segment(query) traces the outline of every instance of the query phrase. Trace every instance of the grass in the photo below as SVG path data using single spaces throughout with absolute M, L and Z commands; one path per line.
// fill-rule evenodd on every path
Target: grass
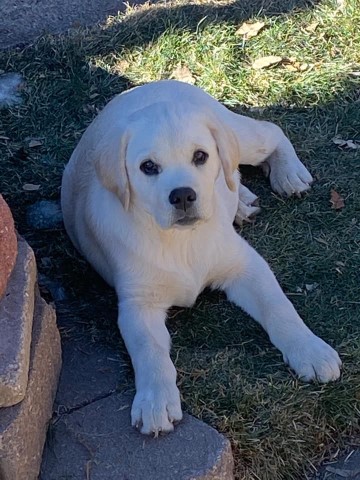
M 178 371 L 185 409 L 222 431 L 232 442 L 236 464 L 236 478 L 251 480 L 281 479 L 286 480 L 310 478 L 322 460 L 336 457 L 338 450 L 346 448 L 359 438 L 360 376 L 359 268 L 360 264 L 360 150 L 340 148 L 331 141 L 334 136 L 360 141 L 360 81 L 354 73 L 360 71 L 360 15 L 357 0 L 338 5 L 332 1 L 214 2 L 167 1 L 168 7 L 146 7 L 112 19 L 102 28 L 79 30 L 67 36 L 41 38 L 35 45 L 0 53 L 1 70 L 19 72 L 25 77 L 24 104 L 0 111 L 0 148 L 1 156 L 0 189 L 12 208 L 18 228 L 35 249 L 41 274 L 62 283 L 67 289 L 79 316 L 88 320 L 81 326 L 91 333 L 94 342 L 112 342 L 122 348 L 115 324 L 116 304 L 114 296 L 73 249 L 63 230 L 33 231 L 26 223 L 26 207 L 40 199 L 58 199 L 62 170 L 81 134 L 96 114 L 113 95 L 133 85 L 170 76 L 178 65 L 188 66 L 197 84 L 234 110 L 279 123 L 291 138 L 299 154 L 317 180 L 312 190 L 304 199 L 282 199 L 271 193 L 268 183 L 255 169 L 244 169 L 244 182 L 260 196 L 262 211 L 255 224 L 243 226 L 242 233 L 269 262 L 283 287 L 308 325 L 340 352 L 345 365 L 341 380 L 331 385 L 303 384 L 288 370 L 260 327 L 218 293 L 204 293 L 192 310 L 175 310 L 170 313 L 169 327 L 173 338 L 173 355 Z M 265 55 L 291 57 L 308 66 L 302 71 L 292 71 L 284 63 L 261 71 L 250 66 L 254 60 Z M 257 36 L 244 43 L 235 32 L 242 22 L 249 19 L 265 21 L 265 27 Z M 345 198 L 345 207 L 337 212 L 330 207 L 330 193 L 333 188 Z M 21 188 L 24 183 L 40 184 L 39 191 L 26 192 Z M 29 137 L 41 138 L 43 145 L 29 149 Z M 100 314 L 107 305 L 111 317 Z

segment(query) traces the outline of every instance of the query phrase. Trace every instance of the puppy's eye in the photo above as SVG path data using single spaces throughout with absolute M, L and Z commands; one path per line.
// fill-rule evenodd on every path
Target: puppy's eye
M 160 172 L 160 168 L 157 164 L 150 160 L 145 160 L 140 166 L 140 170 L 147 175 L 158 175 Z
M 195 152 L 193 156 L 193 163 L 197 166 L 199 166 L 205 164 L 208 158 L 208 154 L 207 153 L 200 150 L 199 150 Z

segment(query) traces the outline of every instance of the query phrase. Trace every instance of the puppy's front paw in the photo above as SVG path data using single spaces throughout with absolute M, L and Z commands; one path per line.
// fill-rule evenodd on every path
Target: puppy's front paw
M 271 167 L 270 174 L 270 182 L 273 190 L 281 195 L 285 194 L 289 196 L 292 195 L 299 195 L 309 189 L 313 180 L 311 175 L 298 158 L 295 161 L 274 163 Z
M 320 338 L 313 334 L 306 336 L 301 342 L 300 338 L 289 347 L 284 354 L 284 360 L 297 374 L 302 380 L 306 381 L 317 380 L 322 383 L 326 383 L 338 379 L 340 374 L 341 361 L 336 351 Z
M 259 214 L 260 209 L 257 205 L 258 197 L 254 194 L 246 187 L 240 183 L 238 196 L 239 198 L 238 203 L 238 207 L 234 222 L 241 227 L 243 221 L 250 221 L 258 212 Z
M 142 434 L 153 434 L 157 437 L 160 432 L 171 432 L 174 428 L 173 423 L 182 420 L 182 414 L 179 391 L 175 383 L 167 385 L 158 385 L 154 384 L 138 389 L 133 402 L 131 413 L 132 426 L 139 428 Z

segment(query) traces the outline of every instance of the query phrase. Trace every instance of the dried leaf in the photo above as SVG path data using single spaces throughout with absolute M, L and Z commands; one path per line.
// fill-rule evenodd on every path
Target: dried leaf
M 309 64 L 305 63 L 302 63 L 298 61 L 293 57 L 289 57 L 291 58 L 284 58 L 283 57 L 282 62 L 287 70 L 297 72 L 301 72 L 306 70 L 309 68 Z
M 343 139 L 338 135 L 332 139 L 332 142 L 340 147 L 343 147 L 353 149 L 360 149 L 360 145 L 358 142 L 351 140 L 353 139 L 345 140 Z
M 265 56 L 267 57 L 263 57 L 259 58 L 253 62 L 252 67 L 255 69 L 260 69 L 265 68 L 279 64 L 283 59 L 283 57 L 277 56 Z
M 319 22 L 315 22 L 317 21 L 313 22 L 307 27 L 306 26 L 306 31 L 311 32 L 315 32 L 315 31 L 319 25 Z
M 318 283 L 313 283 L 315 284 L 305 284 L 305 286 L 306 290 L 310 292 L 316 289 L 319 285 Z
M 246 41 L 247 40 L 256 36 L 263 28 L 266 24 L 262 22 L 248 23 L 250 22 L 245 22 L 236 30 L 235 34 L 238 35 L 242 35 Z
M 349 75 L 356 77 L 360 77 L 360 71 L 351 71 L 353 72 L 349 72 Z
M 331 196 L 330 201 L 333 209 L 338 210 L 342 209 L 345 205 L 344 200 L 339 193 L 332 189 L 331 192 Z
M 334 136 L 336 137 L 332 138 L 332 142 L 337 145 L 341 146 L 345 146 L 346 144 L 346 140 L 341 139 L 339 136 Z
M 22 188 L 24 189 L 22 190 L 29 191 L 36 191 L 40 189 L 40 185 L 33 184 L 27 183 L 28 184 L 24 184 Z
M 286 70 L 290 71 L 295 72 L 299 71 L 297 67 L 296 69 L 296 66 L 291 64 L 286 64 L 285 66 Z
M 115 68 L 116 71 L 122 72 L 124 73 L 129 68 L 130 64 L 127 60 L 123 59 L 125 60 L 120 60 L 120 61 L 116 63 Z
M 348 148 L 354 149 L 358 149 L 360 148 L 360 144 L 355 143 L 353 140 L 347 140 L 347 142 L 346 143 Z
M 195 78 L 193 77 L 191 72 L 187 66 L 184 66 L 178 65 L 172 73 L 170 77 L 170 78 L 191 84 L 195 84 Z
M 309 64 L 305 63 L 301 64 L 300 63 L 299 70 L 300 71 L 304 71 L 308 69 L 309 68 Z
M 33 148 L 35 147 L 42 146 L 43 144 L 40 140 L 36 139 L 31 139 L 28 144 L 29 148 Z

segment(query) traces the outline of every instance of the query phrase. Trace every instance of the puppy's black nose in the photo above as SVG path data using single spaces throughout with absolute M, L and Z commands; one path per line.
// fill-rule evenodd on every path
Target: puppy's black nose
M 195 201 L 197 197 L 196 192 L 192 188 L 186 187 L 178 188 L 172 190 L 169 196 L 169 200 L 170 204 L 174 206 L 177 209 L 185 211 L 190 208 Z

